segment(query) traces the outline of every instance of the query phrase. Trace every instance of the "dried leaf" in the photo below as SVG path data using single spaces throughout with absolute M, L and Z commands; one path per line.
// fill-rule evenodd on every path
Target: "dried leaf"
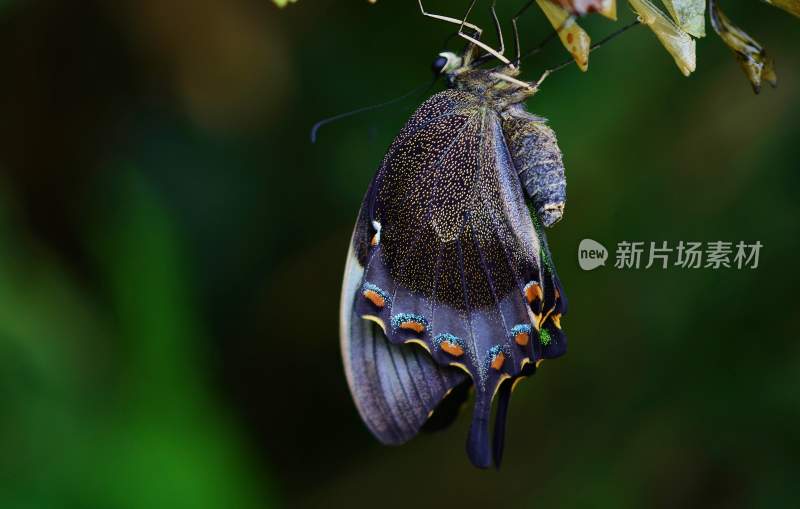
M 779 8 L 796 16 L 800 18 L 800 0 L 763 0 L 767 3 L 774 6 Z
M 753 86 L 755 93 L 759 93 L 762 81 L 766 81 L 774 87 L 777 83 L 773 60 L 767 54 L 764 48 L 755 40 L 731 22 L 729 18 L 720 10 L 716 0 L 709 0 L 710 17 L 711 25 L 723 41 L 734 53 L 743 70 Z
M 579 68 L 583 71 L 588 70 L 588 61 L 591 43 L 589 35 L 579 26 L 570 12 L 555 4 L 550 0 L 537 0 L 537 3 L 544 13 L 553 27 L 557 30 L 560 39 L 565 48 L 571 53 Z
M 695 40 L 682 30 L 659 9 L 647 0 L 629 0 L 630 5 L 638 15 L 641 22 L 649 26 L 662 44 L 673 57 L 680 70 L 686 77 L 696 69 Z
M 581 16 L 590 13 L 595 12 L 616 21 L 616 0 L 552 0 L 550 1 L 572 14 Z
M 663 0 L 663 1 L 676 24 L 683 30 L 695 37 L 705 37 L 705 14 L 706 0 Z

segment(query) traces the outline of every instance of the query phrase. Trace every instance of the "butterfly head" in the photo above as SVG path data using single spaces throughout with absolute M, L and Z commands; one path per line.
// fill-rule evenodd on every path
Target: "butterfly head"
M 452 52 L 441 52 L 436 58 L 432 64 L 432 70 L 435 75 L 446 75 L 452 73 L 464 65 L 463 58 Z

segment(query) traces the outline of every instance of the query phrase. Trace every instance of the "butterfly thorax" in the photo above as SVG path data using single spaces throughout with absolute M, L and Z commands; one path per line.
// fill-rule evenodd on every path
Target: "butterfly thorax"
M 469 93 L 479 98 L 482 103 L 501 113 L 511 106 L 523 102 L 536 93 L 536 89 L 532 87 L 524 87 L 512 82 L 504 80 L 503 75 L 514 79 L 520 72 L 518 68 L 509 66 L 504 66 L 492 69 L 472 68 L 465 66 L 448 75 L 448 87 Z

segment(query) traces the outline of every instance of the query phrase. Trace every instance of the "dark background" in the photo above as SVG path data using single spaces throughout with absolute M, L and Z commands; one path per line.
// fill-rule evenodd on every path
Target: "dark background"
M 419 437 L 401 448 L 382 447 L 368 434 L 351 402 L 339 358 L 337 319 L 339 291 L 346 245 L 361 197 L 388 143 L 423 96 L 325 127 L 316 146 L 308 142 L 308 128 L 320 118 L 396 97 L 430 79 L 429 65 L 453 27 L 420 17 L 413 2 L 342 2 L 301 0 L 281 11 L 266 0 L 69 2 L 37 0 L 0 0 L 0 508 L 522 507 L 794 507 L 798 505 L 800 359 L 798 285 L 800 186 L 800 20 L 760 2 L 725 2 L 726 12 L 768 48 L 776 58 L 779 86 L 755 97 L 732 55 L 713 32 L 697 43 L 698 72 L 684 79 L 648 28 L 638 27 L 593 55 L 586 75 L 572 66 L 549 79 L 528 108 L 550 119 L 564 153 L 570 190 L 566 216 L 548 235 L 569 300 L 570 354 L 545 366 L 515 392 L 510 412 L 505 463 L 500 473 L 471 468 L 464 452 L 466 418 L 446 432 Z M 619 241 L 762 241 L 759 269 L 579 270 L 576 245 L 587 236 L 612 247 Z M 534 47 L 550 30 L 542 14 L 534 8 L 521 22 L 524 47 Z M 557 42 L 522 66 L 528 80 L 567 57 Z M 595 17 L 582 23 L 597 41 L 633 17 L 621 2 L 619 23 Z M 465 4 L 430 1 L 430 9 L 459 17 Z M 500 1 L 505 21 L 522 2 Z M 474 19 L 488 27 L 485 5 Z

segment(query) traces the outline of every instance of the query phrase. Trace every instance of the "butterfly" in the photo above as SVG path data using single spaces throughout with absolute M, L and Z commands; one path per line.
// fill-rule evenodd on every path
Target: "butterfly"
M 520 70 L 509 62 L 491 69 L 482 67 L 477 45 L 472 43 L 462 55 L 442 52 L 433 63 L 434 71 L 446 78 L 447 88 L 429 98 L 416 111 L 390 145 L 365 194 L 350 241 L 342 289 L 340 315 L 341 349 L 349 388 L 362 419 L 374 436 L 384 444 L 403 444 L 424 429 L 439 429 L 451 423 L 473 387 L 474 401 L 466 448 L 471 463 L 480 468 L 501 464 L 507 412 L 513 386 L 534 373 L 542 361 L 564 355 L 568 343 L 560 322 L 567 311 L 567 300 L 553 263 L 544 230 L 562 218 L 566 196 L 564 167 L 555 134 L 543 118 L 528 113 L 524 103 L 539 87 L 516 78 Z M 493 402 L 496 407 L 493 434 L 489 433 Z

